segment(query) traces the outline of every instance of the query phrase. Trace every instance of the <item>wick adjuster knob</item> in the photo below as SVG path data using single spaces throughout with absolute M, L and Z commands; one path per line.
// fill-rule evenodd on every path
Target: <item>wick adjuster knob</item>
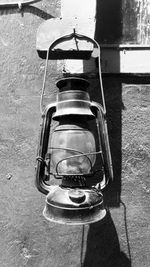
M 76 203 L 80 204 L 78 203 L 83 203 L 85 201 L 86 195 L 80 190 L 73 189 L 68 192 L 69 197 L 72 202 Z

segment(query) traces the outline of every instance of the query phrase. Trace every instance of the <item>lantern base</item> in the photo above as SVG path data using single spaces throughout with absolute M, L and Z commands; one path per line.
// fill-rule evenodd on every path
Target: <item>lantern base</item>
M 100 206 L 95 208 L 84 210 L 70 210 L 62 209 L 50 206 L 48 207 L 46 206 L 43 211 L 43 214 L 46 219 L 51 222 L 62 224 L 71 225 L 85 225 L 94 223 L 99 221 L 103 219 L 106 215 L 106 209 L 102 209 Z
M 68 188 L 63 188 L 59 186 L 51 186 L 51 189 L 49 193 L 46 198 L 46 204 L 43 213 L 44 217 L 49 221 L 61 224 L 72 225 L 82 225 L 94 223 L 103 219 L 106 214 L 106 210 L 103 205 L 103 198 L 102 193 L 98 191 L 94 188 L 84 189 L 78 188 L 74 189 Z

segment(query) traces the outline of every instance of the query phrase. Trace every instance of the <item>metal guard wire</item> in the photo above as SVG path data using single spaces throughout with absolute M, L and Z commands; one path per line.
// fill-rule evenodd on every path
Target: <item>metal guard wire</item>
M 73 155 L 60 160 L 57 164 L 56 167 L 56 173 L 59 177 L 59 174 L 61 177 L 62 175 L 62 174 L 60 175 L 58 169 L 58 165 L 62 162 L 66 160 L 72 159 L 73 158 L 80 157 L 84 156 L 89 160 L 91 169 L 90 172 L 91 173 L 86 174 L 82 174 L 87 176 L 89 176 L 94 173 L 93 170 L 92 162 L 91 161 L 89 157 L 87 156 L 90 155 L 95 155 L 102 154 L 102 151 L 94 152 L 84 153 L 80 151 L 68 148 L 64 148 L 50 147 L 50 149 L 55 149 L 66 150 L 74 152 L 75 152 L 79 153 L 77 155 Z M 99 171 L 95 171 L 95 173 L 97 172 Z M 73 175 L 77 175 L 79 174 L 75 174 Z M 63 174 L 66 175 L 68 174 Z

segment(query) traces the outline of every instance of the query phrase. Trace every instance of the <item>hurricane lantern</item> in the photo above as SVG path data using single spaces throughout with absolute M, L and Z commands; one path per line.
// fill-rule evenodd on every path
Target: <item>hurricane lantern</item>
M 88 91 L 89 83 L 87 80 L 74 77 L 60 79 L 57 83 L 58 91 L 56 102 L 49 104 L 46 108 L 42 116 L 43 122 L 42 121 L 40 140 L 38 150 L 36 173 L 36 185 L 40 192 L 46 194 L 46 202 L 43 214 L 46 219 L 50 221 L 64 224 L 77 225 L 88 224 L 96 222 L 104 218 L 106 214 L 106 210 L 104 206 L 102 191 L 113 176 L 109 143 L 105 115 L 102 106 L 96 102 L 91 101 Z M 95 176 L 98 176 L 98 182 L 95 183 Z

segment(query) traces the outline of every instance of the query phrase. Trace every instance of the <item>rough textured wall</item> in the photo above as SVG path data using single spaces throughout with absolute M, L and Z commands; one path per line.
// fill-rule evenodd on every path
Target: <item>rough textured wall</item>
M 103 222 L 84 227 L 72 227 L 57 225 L 45 221 L 42 215 L 45 196 L 39 193 L 34 186 L 34 169 L 40 120 L 39 102 L 44 68 L 44 61 L 38 58 L 35 47 L 36 35 L 37 28 L 43 20 L 58 16 L 60 11 L 60 1 L 43 1 L 31 7 L 25 8 L 20 13 L 18 9 L 8 10 L 0 10 L 0 117 L 0 238 L 0 267 L 48 267 L 53 266 L 60 267 L 69 266 L 76 267 L 83 266 L 126 267 L 130 266 L 130 253 L 133 267 L 150 267 L 150 248 L 149 241 L 150 237 L 149 224 L 150 219 L 149 206 L 150 183 L 149 178 L 149 124 L 149 93 L 150 87 L 145 80 L 132 80 L 117 78 L 105 77 L 104 84 L 107 103 L 109 132 L 115 170 L 115 181 L 106 194 L 109 206 L 113 206 Z M 49 66 L 51 82 L 47 82 L 51 99 L 56 92 L 54 85 L 56 74 L 56 64 L 54 63 Z M 91 84 L 96 86 L 97 81 L 91 80 Z M 97 94 L 93 91 L 93 98 L 97 99 Z M 118 205 L 118 194 L 122 202 Z

